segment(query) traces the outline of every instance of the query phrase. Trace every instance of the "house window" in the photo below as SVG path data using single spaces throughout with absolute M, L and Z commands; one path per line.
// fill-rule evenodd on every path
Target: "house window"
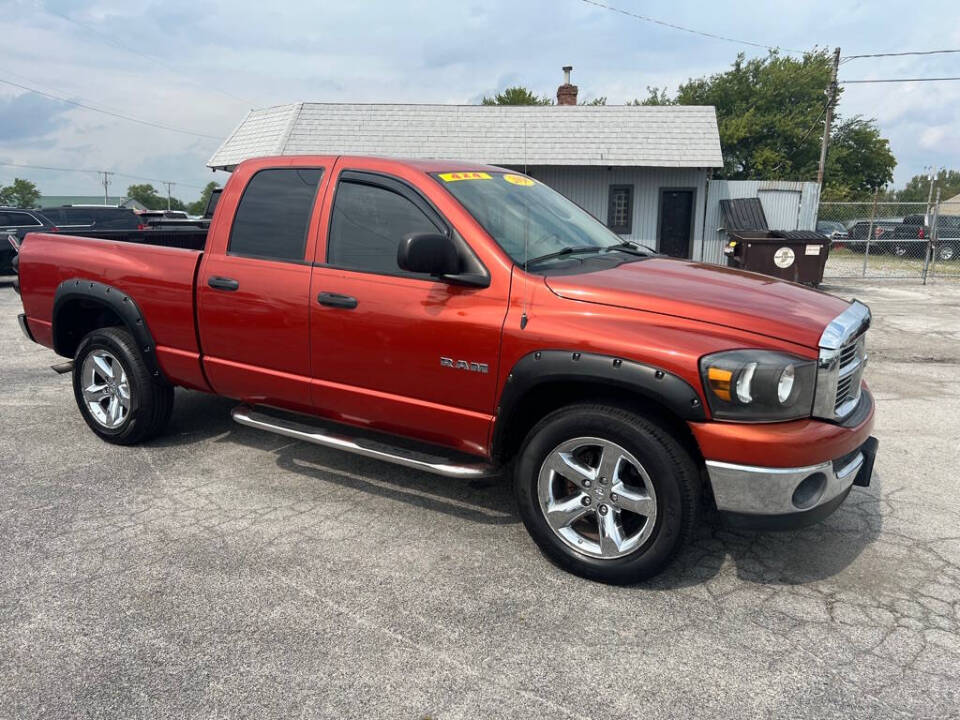
M 609 189 L 609 200 L 607 225 L 613 232 L 623 235 L 628 235 L 632 232 L 633 192 L 633 185 L 611 185 Z

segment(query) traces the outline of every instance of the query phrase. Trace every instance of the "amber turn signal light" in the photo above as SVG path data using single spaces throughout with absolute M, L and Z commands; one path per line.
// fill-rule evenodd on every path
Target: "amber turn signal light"
M 731 389 L 732 371 L 714 367 L 708 368 L 708 382 L 711 389 L 720 399 L 729 402 L 731 401 Z

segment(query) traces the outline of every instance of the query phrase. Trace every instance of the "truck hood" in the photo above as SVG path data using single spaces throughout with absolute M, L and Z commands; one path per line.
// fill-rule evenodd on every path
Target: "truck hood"
M 680 260 L 657 257 L 623 264 L 615 268 L 582 274 L 546 276 L 545 281 L 550 290 L 561 298 L 663 314 L 746 330 L 813 348 L 818 346 L 820 337 L 828 323 L 848 307 L 847 301 L 796 284 L 750 272 Z

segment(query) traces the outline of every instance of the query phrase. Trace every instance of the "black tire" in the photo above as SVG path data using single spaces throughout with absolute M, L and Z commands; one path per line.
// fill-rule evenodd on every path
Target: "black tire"
M 108 442 L 121 445 L 133 445 L 160 434 L 167 424 L 172 413 L 174 394 L 173 387 L 163 381 L 152 376 L 132 336 L 124 327 L 106 327 L 92 331 L 83 338 L 76 351 L 73 374 L 73 384 L 76 402 L 85 421 L 92 431 L 102 439 Z M 121 363 L 129 388 L 129 406 L 121 422 L 114 427 L 109 427 L 95 417 L 84 397 L 84 365 L 88 356 L 97 351 L 104 351 Z
M 958 250 L 958 246 L 950 243 L 940 243 L 937 249 L 937 258 L 941 261 L 952 261 L 957 259 Z
M 515 464 L 514 485 L 520 513 L 529 533 L 543 552 L 563 569 L 591 580 L 614 584 L 634 583 L 651 577 L 663 570 L 692 535 L 697 519 L 701 495 L 701 481 L 696 464 L 690 453 L 661 425 L 649 418 L 614 406 L 583 404 L 565 407 L 546 416 L 528 433 Z M 657 513 L 652 532 L 641 545 L 628 554 L 613 558 L 594 557 L 576 550 L 561 539 L 547 521 L 538 493 L 540 469 L 549 454 L 562 443 L 581 437 L 593 437 L 614 443 L 630 453 L 642 464 L 655 489 Z

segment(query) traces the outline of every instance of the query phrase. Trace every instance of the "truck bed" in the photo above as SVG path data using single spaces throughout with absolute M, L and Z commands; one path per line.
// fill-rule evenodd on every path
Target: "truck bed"
M 193 225 L 188 227 L 139 230 L 94 230 L 65 233 L 54 233 L 64 237 L 87 238 L 94 238 L 121 242 L 168 247 L 199 251 L 204 250 L 208 229 Z
M 115 288 L 136 301 L 153 335 L 159 365 L 169 378 L 188 387 L 207 389 L 199 365 L 199 349 L 195 327 L 195 278 L 202 255 L 206 231 L 103 231 L 72 235 L 56 233 L 32 233 L 27 235 L 20 250 L 19 281 L 29 328 L 38 342 L 53 348 L 52 326 L 56 293 L 61 284 L 73 280 L 91 281 Z

